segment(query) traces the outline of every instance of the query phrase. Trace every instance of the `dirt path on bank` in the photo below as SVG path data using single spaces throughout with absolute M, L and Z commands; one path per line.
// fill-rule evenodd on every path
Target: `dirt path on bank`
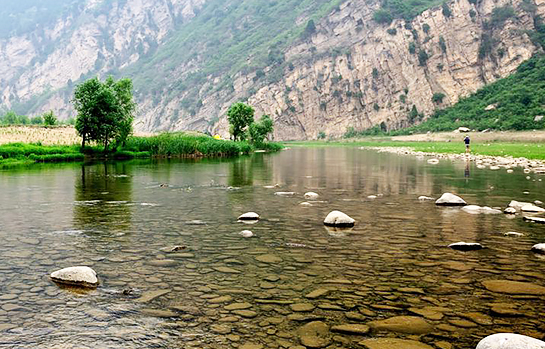
M 420 142 L 433 141 L 462 141 L 465 136 L 469 135 L 472 143 L 503 142 L 520 142 L 545 143 L 545 130 L 540 130 L 536 131 L 498 131 L 482 133 L 483 132 L 470 132 L 466 133 L 450 132 L 445 132 L 399 136 L 390 137 L 394 141 L 416 141 Z

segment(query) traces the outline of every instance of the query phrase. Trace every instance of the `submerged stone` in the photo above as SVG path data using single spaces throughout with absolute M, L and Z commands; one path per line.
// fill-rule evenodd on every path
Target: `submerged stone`
M 313 321 L 299 328 L 298 332 L 299 339 L 302 345 L 308 348 L 322 348 L 328 346 L 331 342 L 328 325 L 323 322 L 319 321 Z
M 433 349 L 433 347 L 423 343 L 411 340 L 400 339 L 394 338 L 380 338 L 376 339 L 367 339 L 358 343 L 368 349 Z
M 382 320 L 373 321 L 366 324 L 374 330 L 380 331 L 382 330 L 410 334 L 425 334 L 430 332 L 433 330 L 433 326 L 423 319 L 419 317 L 409 316 L 397 316 Z
M 99 283 L 96 272 L 92 269 L 88 267 L 84 266 L 78 266 L 74 267 L 70 267 L 59 270 L 53 272 L 50 276 L 53 281 L 57 283 L 70 285 L 75 286 L 92 288 L 96 288 Z
M 531 295 L 545 295 L 545 287 L 538 285 L 526 282 L 522 282 L 507 280 L 487 280 L 482 282 L 483 286 L 490 291 L 500 293 L 512 294 Z

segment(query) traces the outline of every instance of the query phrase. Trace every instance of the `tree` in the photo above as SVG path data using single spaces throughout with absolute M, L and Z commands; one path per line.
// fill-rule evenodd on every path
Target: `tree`
M 228 119 L 230 126 L 230 133 L 232 134 L 235 141 L 240 140 L 244 140 L 246 137 L 245 132 L 249 125 L 253 122 L 254 118 L 254 109 L 250 106 L 242 102 L 238 102 L 231 105 L 227 113 Z
M 54 114 L 53 111 L 49 111 L 43 115 L 43 121 L 45 125 L 52 126 L 57 124 L 57 118 Z
M 132 131 L 133 114 L 137 105 L 133 102 L 132 87 L 132 81 L 129 79 L 121 79 L 116 82 L 112 77 L 108 77 L 104 83 L 97 78 L 90 79 L 76 87 L 73 103 L 75 108 L 78 113 L 75 127 L 78 133 L 82 138 L 82 147 L 85 147 L 86 141 L 95 141 L 104 146 L 104 151 L 106 152 L 110 143 L 115 140 L 116 147 L 123 143 Z
M 252 122 L 249 126 L 249 131 L 250 139 L 254 145 L 258 145 L 262 144 L 269 133 L 273 132 L 273 122 L 271 118 L 267 115 L 263 115 L 258 122 Z

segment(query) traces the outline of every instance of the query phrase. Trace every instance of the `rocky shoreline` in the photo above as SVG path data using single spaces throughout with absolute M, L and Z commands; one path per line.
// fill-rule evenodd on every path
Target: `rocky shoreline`
M 360 149 L 366 149 L 375 150 L 379 152 L 384 152 L 402 155 L 412 155 L 423 159 L 428 158 L 428 162 L 434 164 L 438 163 L 440 159 L 453 161 L 457 160 L 472 161 L 476 163 L 478 168 L 482 169 L 487 168 L 491 170 L 498 170 L 502 168 L 508 170 L 516 167 L 520 167 L 524 169 L 525 173 L 545 173 L 545 161 L 533 160 L 521 157 L 515 158 L 508 156 L 504 157 L 500 156 L 491 156 L 461 153 L 457 154 L 453 154 L 428 152 L 416 151 L 409 147 L 360 147 Z

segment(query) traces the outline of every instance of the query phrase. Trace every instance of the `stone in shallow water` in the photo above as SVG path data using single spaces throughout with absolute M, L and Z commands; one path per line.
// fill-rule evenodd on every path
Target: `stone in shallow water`
M 246 302 L 242 303 L 233 303 L 224 307 L 227 310 L 241 310 L 250 308 L 253 306 L 249 303 Z
M 76 266 L 62 269 L 51 273 L 50 277 L 54 282 L 76 286 L 93 288 L 97 287 L 99 283 L 96 272 L 92 269 L 88 267 L 84 266 Z
M 456 242 L 447 246 L 449 247 L 456 250 L 463 251 L 470 251 L 483 249 L 483 246 L 479 243 L 478 243 Z
M 499 333 L 486 337 L 479 342 L 476 349 L 545 349 L 545 342 L 534 338 L 522 335 L 509 333 Z
M 367 334 L 370 330 L 369 326 L 358 324 L 346 324 L 342 325 L 333 326 L 330 331 L 350 334 L 355 334 L 360 335 Z
M 377 339 L 367 339 L 358 343 L 368 349 L 433 349 L 433 347 L 423 343 L 411 340 L 398 339 L 394 338 L 381 338 Z
M 266 255 L 262 255 L 255 257 L 256 260 L 265 263 L 279 263 L 283 261 L 282 258 L 279 257 L 271 254 L 264 254 Z
M 170 310 L 152 309 L 143 309 L 142 308 L 141 313 L 147 316 L 149 316 L 163 318 L 177 317 L 178 315 L 177 313 Z
M 140 303 L 145 303 L 150 301 L 163 295 L 170 293 L 171 291 L 170 289 L 166 289 L 164 290 L 158 290 L 150 291 L 145 293 L 139 298 L 136 301 Z
M 248 212 L 243 214 L 238 217 L 238 220 L 259 220 L 260 217 L 259 214 L 258 214 L 254 212 Z
M 297 332 L 301 344 L 308 348 L 322 348 L 328 346 L 331 342 L 329 331 L 329 327 L 324 322 L 318 321 L 313 321 L 301 327 Z
M 545 254 L 545 243 L 541 243 L 533 246 L 531 250 L 534 252 L 542 254 Z
M 331 211 L 327 216 L 324 221 L 324 224 L 328 226 L 349 227 L 350 227 L 354 226 L 355 222 L 355 220 L 350 217 L 342 212 L 338 211 Z
M 410 334 L 425 334 L 430 332 L 433 330 L 433 326 L 420 317 L 408 316 L 397 316 L 382 320 L 373 321 L 366 324 L 374 330 L 380 331 L 382 330 Z
M 314 200 L 318 199 L 319 196 L 320 195 L 314 192 L 308 192 L 304 194 L 304 198 L 308 200 Z
M 530 283 L 507 280 L 487 280 L 482 282 L 483 286 L 490 291 L 494 292 L 510 294 L 533 295 L 545 295 L 545 287 L 538 285 Z
M 329 289 L 321 288 L 322 289 L 318 289 L 311 292 L 304 296 L 307 298 L 312 299 L 318 298 L 330 292 L 330 290 Z
M 467 205 L 467 204 L 462 198 L 451 193 L 444 193 L 435 203 L 436 205 L 447 206 L 463 206 Z
M 238 274 L 242 272 L 240 271 L 232 268 L 226 267 L 214 267 L 213 269 L 217 271 L 222 273 L 233 274 Z
M 314 310 L 314 305 L 309 303 L 298 303 L 294 304 L 291 304 L 290 307 L 294 312 L 308 312 Z

